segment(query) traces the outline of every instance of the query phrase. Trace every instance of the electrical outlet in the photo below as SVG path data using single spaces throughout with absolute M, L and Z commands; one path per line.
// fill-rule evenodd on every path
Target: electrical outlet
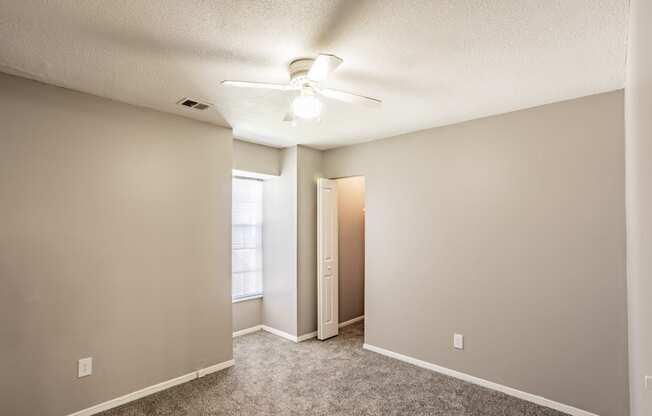
M 453 343 L 454 348 L 456 349 L 460 349 L 460 350 L 464 348 L 464 336 L 461 334 L 454 334 Z
M 78 364 L 78 378 L 89 376 L 92 374 L 93 360 L 92 356 L 87 358 L 79 359 Z
M 652 390 L 652 376 L 646 376 L 645 379 L 645 385 L 646 389 Z

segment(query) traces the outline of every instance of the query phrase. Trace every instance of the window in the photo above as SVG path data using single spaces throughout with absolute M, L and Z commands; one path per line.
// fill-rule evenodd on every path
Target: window
M 263 181 L 256 179 L 234 177 L 232 185 L 232 296 L 234 300 L 263 294 L 262 284 L 263 271 L 262 256 Z

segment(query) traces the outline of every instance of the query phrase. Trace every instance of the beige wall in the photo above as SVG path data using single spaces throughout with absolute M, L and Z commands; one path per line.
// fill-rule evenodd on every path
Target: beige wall
M 233 303 L 233 315 L 232 319 L 233 323 L 233 332 L 251 328 L 262 324 L 262 306 L 263 298 L 258 298 L 256 299 L 251 299 Z
M 264 203 L 263 262 L 264 266 L 263 281 L 264 299 L 262 303 L 262 320 L 264 324 L 292 335 L 297 335 L 297 197 L 297 147 L 282 150 L 282 172 L 280 177 L 264 180 Z
M 302 146 L 297 147 L 297 173 L 298 253 L 298 328 L 298 335 L 304 335 L 317 330 L 317 229 L 317 179 L 322 176 L 322 152 Z
M 230 230 L 232 142 L 229 130 L 10 76 L 0 75 L 0 263 L 0 369 L 0 392 L 1 414 L 16 416 L 60 416 L 196 370 L 231 359 Z M 90 356 L 94 357 L 94 375 L 77 379 L 77 359 Z
M 364 217 L 365 199 L 364 190 L 365 182 L 362 176 L 342 178 L 336 181 L 338 197 L 339 257 L 339 322 L 344 322 L 364 315 Z
M 240 140 L 233 140 L 233 169 L 264 174 L 277 176 L 281 174 L 281 168 L 282 150 L 280 149 L 251 143 Z
M 628 413 L 626 323 L 623 92 L 618 91 L 429 130 L 325 152 L 325 173 L 330 177 L 365 175 L 366 197 L 366 343 L 384 348 L 606 416 L 622 416 Z M 465 335 L 465 350 L 457 351 L 451 347 L 454 331 Z
M 302 146 L 295 146 L 281 150 L 281 176 L 274 178 L 266 178 L 264 184 L 264 230 L 263 234 L 264 258 L 264 297 L 261 303 L 263 324 L 296 336 L 300 336 L 315 331 L 317 323 L 316 314 L 316 179 L 321 176 L 321 166 L 322 152 Z M 244 311 L 240 305 L 235 304 L 234 313 L 245 320 L 251 321 L 251 315 L 244 317 L 252 308 Z M 261 172 L 254 167 L 250 171 Z M 238 154 L 244 155 L 248 148 Z
M 645 376 L 652 376 L 652 48 L 652 3 L 648 1 L 633 0 L 631 4 L 630 28 L 626 96 L 627 156 L 628 255 L 630 362 L 631 416 L 652 416 L 652 385 L 649 390 L 645 390 Z

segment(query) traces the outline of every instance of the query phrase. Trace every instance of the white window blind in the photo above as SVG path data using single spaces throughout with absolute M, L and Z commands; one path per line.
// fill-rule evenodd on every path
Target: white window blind
M 232 190 L 232 299 L 238 299 L 262 294 L 263 290 L 262 238 L 263 218 L 263 184 L 262 180 L 234 177 Z

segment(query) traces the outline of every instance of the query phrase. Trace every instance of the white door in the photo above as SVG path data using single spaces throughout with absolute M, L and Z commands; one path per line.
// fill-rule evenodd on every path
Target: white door
M 317 284 L 318 294 L 318 339 L 322 340 L 338 335 L 338 219 L 336 186 L 335 181 L 321 178 L 318 180 L 317 205 L 317 220 L 318 280 Z

